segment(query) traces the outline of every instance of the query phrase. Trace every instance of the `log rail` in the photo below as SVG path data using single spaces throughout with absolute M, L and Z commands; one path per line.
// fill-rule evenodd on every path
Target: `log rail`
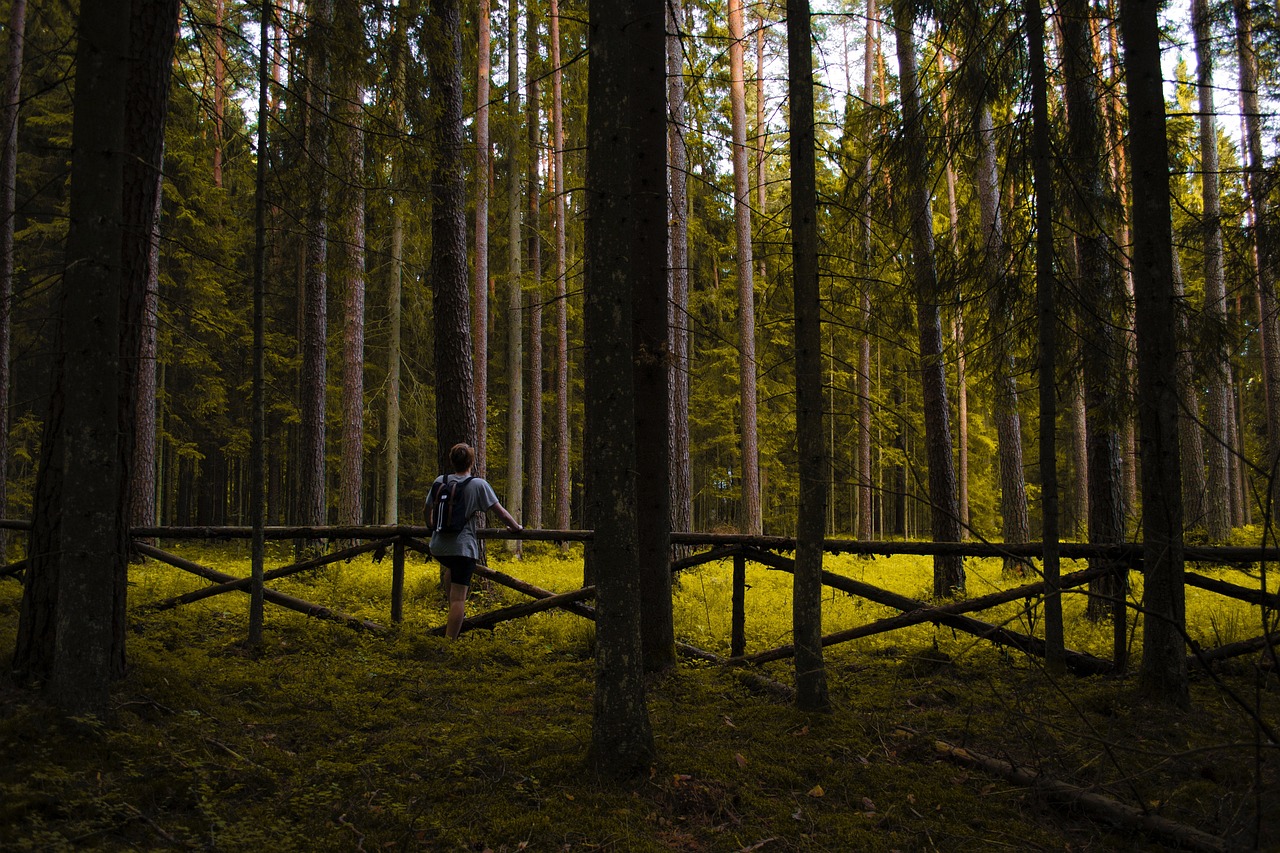
M 898 610 L 900 614 L 823 637 L 826 646 L 926 622 L 945 625 L 1036 656 L 1043 655 L 1043 640 L 964 615 L 1004 603 L 1043 596 L 1044 583 L 1033 583 L 974 599 L 932 605 L 830 572 L 823 572 L 823 584 Z M 672 562 L 673 573 L 720 560 L 733 560 L 734 596 L 730 658 L 682 645 L 680 651 L 687 656 L 729 665 L 756 664 L 793 655 L 790 645 L 745 655 L 745 566 L 748 560 L 777 571 L 793 571 L 793 561 L 778 552 L 794 552 L 796 541 L 789 537 L 706 533 L 672 532 L 671 545 L 710 549 Z M 405 551 L 428 552 L 429 527 L 411 525 L 329 526 L 271 526 L 264 529 L 265 539 L 340 542 L 340 550 L 268 571 L 264 581 L 290 576 L 372 551 L 378 561 L 389 548 L 392 553 L 391 620 L 402 621 Z M 251 579 L 232 577 L 168 553 L 149 543 L 161 540 L 232 540 L 252 538 L 251 526 L 149 526 L 130 529 L 137 552 L 212 581 L 214 585 L 150 605 L 158 610 L 233 591 L 249 591 Z M 904 555 L 1034 559 L 1043 556 L 1044 543 L 1009 544 L 978 541 L 956 543 L 846 540 L 824 539 L 825 552 L 874 557 Z M 591 587 L 562 593 L 544 590 L 481 565 L 476 574 L 535 599 L 531 604 L 513 606 L 467 619 L 463 629 L 488 628 L 505 621 L 556 607 L 586 618 L 595 617 Z M 1142 546 L 1138 543 L 1102 544 L 1062 542 L 1058 546 L 1060 558 L 1097 560 L 1104 565 L 1064 576 L 1061 589 L 1075 587 L 1113 571 L 1142 570 Z M 1280 548 L 1185 546 L 1186 562 L 1241 566 L 1280 561 Z M 1280 593 L 1246 587 L 1186 571 L 1185 584 L 1268 609 L 1280 610 Z M 381 630 L 383 626 L 267 589 L 267 600 L 295 611 L 368 630 Z M 589 542 L 593 534 L 587 530 L 524 530 L 518 533 L 487 528 L 477 531 L 480 538 L 552 542 Z M 1280 632 L 1218 648 L 1198 650 L 1188 660 L 1205 664 L 1280 644 Z M 1080 675 L 1111 671 L 1112 662 L 1068 650 L 1068 666 Z M 0 566 L 0 578 L 22 576 L 25 560 Z M 0 529 L 30 530 L 30 521 L 0 518 Z

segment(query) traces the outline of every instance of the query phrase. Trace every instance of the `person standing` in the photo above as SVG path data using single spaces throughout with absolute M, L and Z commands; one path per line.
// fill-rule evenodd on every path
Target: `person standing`
M 455 473 L 439 476 L 435 482 L 442 485 L 447 481 L 464 481 L 458 490 L 456 499 L 464 501 L 466 522 L 460 531 L 452 533 L 439 530 L 433 532 L 430 542 L 430 552 L 449 572 L 449 611 L 446 626 L 446 638 L 456 639 L 460 632 L 465 613 L 465 604 L 474 570 L 481 553 L 476 530 L 477 513 L 493 511 L 511 531 L 519 532 L 524 529 L 501 504 L 491 485 L 484 479 L 470 474 L 475 458 L 475 450 L 466 443 L 458 443 L 450 449 L 449 458 Z

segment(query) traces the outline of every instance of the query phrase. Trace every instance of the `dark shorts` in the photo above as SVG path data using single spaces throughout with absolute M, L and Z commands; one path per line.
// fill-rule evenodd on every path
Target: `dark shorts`
M 473 558 L 462 556 L 438 556 L 437 558 L 442 565 L 449 569 L 451 583 L 470 586 L 471 581 L 477 561 Z

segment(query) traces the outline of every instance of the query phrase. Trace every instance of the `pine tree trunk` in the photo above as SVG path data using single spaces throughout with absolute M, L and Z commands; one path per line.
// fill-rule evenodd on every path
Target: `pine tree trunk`
M 667 68 L 669 208 L 669 279 L 670 296 L 669 323 L 671 331 L 670 386 L 670 410 L 671 527 L 677 531 L 693 531 L 692 483 L 689 430 L 689 277 L 687 157 L 683 49 L 678 23 L 685 4 L 676 0 L 668 5 L 667 22 Z
M 1189 336 L 1186 310 L 1181 307 L 1185 298 L 1185 285 L 1179 253 L 1175 245 L 1171 254 L 1172 283 L 1180 308 L 1177 313 L 1176 338 L 1178 342 L 1177 363 L 1179 394 L 1185 406 L 1179 411 L 1182 490 L 1182 501 L 1188 530 L 1206 529 L 1207 504 L 1219 501 L 1225 516 L 1230 511 L 1230 500 L 1224 477 L 1222 493 L 1212 497 L 1206 494 L 1205 448 L 1203 444 L 1201 423 L 1195 406 L 1200 392 L 1195 381 L 1195 372 L 1192 354 L 1188 345 Z M 1227 436 L 1224 432 L 1218 442 L 1225 452 Z
M 640 199 L 641 194 L 662 197 L 662 165 L 642 164 L 643 158 L 654 158 L 663 146 L 645 151 L 640 127 L 647 123 L 663 131 L 663 109 L 656 116 L 644 111 L 654 103 L 661 104 L 665 58 L 663 6 L 655 0 L 590 0 L 587 153 L 589 173 L 585 246 L 586 270 L 584 314 L 587 430 L 586 434 L 588 519 L 597 533 L 587 554 L 597 589 L 595 693 L 590 760 L 598 775 L 616 778 L 636 777 L 648 770 L 655 749 L 646 705 L 641 651 L 639 542 L 637 538 L 636 455 L 632 294 L 645 266 L 661 271 L 665 262 L 665 208 Z M 641 87 L 657 87 L 658 95 L 636 96 Z M 635 214 L 636 206 L 657 211 L 657 217 Z M 659 185 L 635 183 L 641 175 Z
M 790 129 L 792 254 L 794 275 L 796 404 L 799 492 L 795 572 L 793 576 L 793 634 L 797 706 L 803 711 L 827 710 L 829 702 L 822 647 L 822 560 L 829 466 L 823 435 L 823 365 L 818 257 L 817 203 L 811 23 L 808 0 L 787 0 L 788 81 Z
M 1272 505 L 1280 496 L 1280 359 L 1280 308 L 1276 295 L 1276 271 L 1269 205 L 1271 185 L 1263 150 L 1258 93 L 1256 52 L 1253 43 L 1252 13 L 1248 0 L 1234 0 L 1241 108 L 1244 114 L 1244 145 L 1247 194 L 1251 210 L 1256 290 L 1259 308 L 1268 447 L 1265 463 L 1266 479 Z
M 943 352 L 926 151 L 923 132 L 914 38 L 914 16 L 909 0 L 897 0 L 893 3 L 903 110 L 903 141 L 907 151 L 905 184 L 911 224 L 911 263 L 916 302 L 920 366 L 924 406 L 925 438 L 929 467 L 928 477 L 934 542 L 960 542 L 961 536 Z M 963 558 L 939 555 L 934 558 L 934 593 L 936 597 L 950 596 L 965 591 Z
M 543 526 L 543 449 L 544 441 L 543 418 L 544 369 L 543 346 L 543 289 L 540 225 L 540 206 L 541 196 L 538 165 L 541 147 L 539 111 L 539 76 L 532 65 L 539 54 L 537 21 L 531 5 L 526 22 L 526 54 L 529 64 L 526 76 L 526 118 L 528 158 L 527 171 L 528 213 L 528 250 L 527 265 L 530 272 L 529 351 L 529 373 L 530 379 L 527 445 L 528 450 L 527 481 L 524 521 L 526 526 L 537 529 Z
M 1211 325 L 1211 373 L 1207 376 L 1208 394 L 1205 416 L 1205 429 L 1209 433 L 1205 499 L 1186 508 L 1188 519 L 1195 524 L 1202 518 L 1211 542 L 1225 542 L 1230 531 L 1231 521 L 1228 481 L 1229 473 L 1228 430 L 1230 363 L 1225 345 L 1227 330 L 1227 311 L 1219 182 L 1219 163 L 1216 114 L 1213 90 L 1214 57 L 1210 41 L 1210 20 L 1207 0 L 1192 0 L 1192 18 L 1196 52 L 1203 211 L 1205 314 Z M 1187 423 L 1183 438 L 1199 434 L 1199 426 Z M 1196 397 L 1187 396 L 1189 407 Z M 1199 461 L 1186 460 L 1195 466 Z
M 1061 8 L 1061 43 L 1068 122 L 1069 170 L 1081 179 L 1074 184 L 1076 195 L 1064 201 L 1071 208 L 1076 240 L 1081 345 L 1086 401 L 1089 508 L 1089 542 L 1116 543 L 1124 539 L 1124 504 L 1122 490 L 1122 390 L 1118 379 L 1125 366 L 1118 331 L 1123 315 L 1123 292 L 1108 248 L 1113 234 L 1118 233 L 1115 202 L 1106 188 L 1107 167 L 1096 67 L 1089 31 L 1089 4 L 1083 0 L 1065 0 Z M 1124 594 L 1124 587 L 1106 579 L 1090 584 L 1091 598 L 1087 609 L 1091 617 L 1099 618 L 1109 609 L 1107 600 Z
M 556 288 L 556 352 L 555 385 L 556 413 L 555 470 L 556 524 L 559 529 L 569 529 L 571 490 L 569 407 L 568 300 L 566 243 L 566 187 L 564 175 L 564 146 L 562 80 L 560 41 L 560 14 L 557 0 L 551 0 L 551 36 L 553 133 Z
M 10 11 L 7 63 L 3 110 L 0 114 L 0 132 L 4 135 L 0 153 L 0 231 L 0 517 L 8 518 L 8 463 L 9 457 L 8 434 L 9 425 L 8 402 L 11 395 L 12 373 L 10 362 L 15 269 L 14 236 L 16 209 L 16 167 L 25 31 L 26 0 L 13 0 Z M 0 531 L 0 565 L 7 562 L 9 536 L 8 531 Z
M 487 470 L 487 429 L 489 277 L 488 238 L 490 163 L 490 126 L 489 117 L 491 46 L 490 1 L 480 0 L 477 16 L 478 42 L 477 48 L 478 64 L 476 93 L 477 101 L 475 120 L 476 167 L 473 177 L 475 188 L 475 252 L 472 291 L 472 315 L 474 382 L 476 473 L 483 475 Z
M 744 53 L 743 12 L 741 0 L 729 0 L 730 54 L 730 95 L 732 119 L 732 145 L 735 195 L 734 216 L 736 236 L 736 266 L 738 279 L 739 385 L 740 398 L 742 518 L 739 526 L 743 533 L 760 534 L 763 530 L 759 473 L 757 418 L 757 371 L 755 346 L 754 279 L 752 252 L 750 180 L 746 141 L 746 103 Z
M 873 277 L 874 258 L 872 240 L 872 180 L 871 159 L 869 154 L 863 164 L 863 195 L 861 201 L 860 223 L 861 255 L 863 282 L 859 299 L 860 328 L 858 374 L 858 470 L 859 538 L 868 542 L 874 535 L 872 447 L 871 350 L 871 307 L 870 288 Z M 863 98 L 868 104 L 872 103 L 875 61 L 880 49 L 875 26 L 878 14 L 876 0 L 867 0 L 866 44 L 865 48 Z
M 433 306 L 435 321 L 434 357 L 436 373 L 436 420 L 437 464 L 445 471 L 450 448 L 457 442 L 475 443 L 476 425 L 466 239 L 466 198 L 463 162 L 464 135 L 463 110 L 461 12 L 458 0 L 432 0 L 424 29 L 430 89 L 439 106 L 435 129 L 435 161 L 432 178 L 432 252 L 428 273 L 433 289 Z
M 344 235 L 342 256 L 344 310 L 341 463 L 339 481 L 339 524 L 356 526 L 363 522 L 364 394 L 363 370 L 365 354 L 365 270 L 364 153 L 362 86 L 353 85 L 343 105 L 342 148 L 345 161 L 343 170 L 348 186 L 341 203 Z
M 325 458 L 326 446 L 328 239 L 329 200 L 330 41 L 334 11 L 333 0 L 309 0 L 310 18 L 306 38 L 310 71 L 306 142 L 310 172 L 309 205 L 306 217 L 306 237 L 303 283 L 300 392 L 299 505 L 298 524 L 321 525 L 327 522 L 327 501 Z
M 387 358 L 386 427 L 386 467 L 383 504 L 383 516 L 385 524 L 399 524 L 400 425 L 401 419 L 400 395 L 401 379 L 403 255 L 405 208 L 406 204 L 402 187 L 404 152 L 401 148 L 392 155 L 391 229 L 389 250 L 390 262 L 387 301 L 387 320 L 389 340 Z M 397 140 L 403 140 L 405 129 L 405 84 L 408 49 L 404 4 L 408 0 L 402 0 L 402 4 L 396 8 L 394 23 L 391 100 Z
M 1145 694 L 1184 708 L 1190 704 L 1185 641 L 1185 601 L 1178 434 L 1179 398 L 1176 365 L 1177 345 L 1174 334 L 1177 310 L 1170 265 L 1173 248 L 1168 158 L 1157 0 L 1124 0 L 1121 17 L 1132 144 L 1143 156 L 1134 162 L 1134 272 L 1138 353 L 1138 409 L 1142 438 L 1144 603 L 1145 615 L 1140 681 Z
M 509 165 L 507 207 L 508 225 L 508 274 L 507 331 L 508 369 L 507 508 L 517 519 L 523 518 L 524 397 L 523 378 L 523 289 L 521 209 L 520 190 L 522 159 L 526 152 L 521 152 L 520 123 L 522 114 L 518 84 L 519 72 L 518 52 L 519 20 L 518 0 L 508 0 L 507 42 L 508 64 L 508 157 Z M 519 554 L 521 540 L 508 540 L 507 550 Z

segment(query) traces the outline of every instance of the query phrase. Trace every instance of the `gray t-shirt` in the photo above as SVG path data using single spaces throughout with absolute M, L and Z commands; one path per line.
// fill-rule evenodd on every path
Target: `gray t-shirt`
M 463 530 L 455 534 L 437 532 L 433 533 L 430 543 L 431 553 L 436 556 L 464 556 L 479 560 L 481 554 L 479 541 L 476 535 L 477 514 L 488 510 L 499 503 L 498 497 L 489 483 L 481 477 L 474 477 L 461 489 L 468 520 Z M 465 475 L 449 474 L 447 478 L 451 481 L 460 481 L 466 479 Z M 440 475 L 434 482 L 441 482 L 445 475 Z

